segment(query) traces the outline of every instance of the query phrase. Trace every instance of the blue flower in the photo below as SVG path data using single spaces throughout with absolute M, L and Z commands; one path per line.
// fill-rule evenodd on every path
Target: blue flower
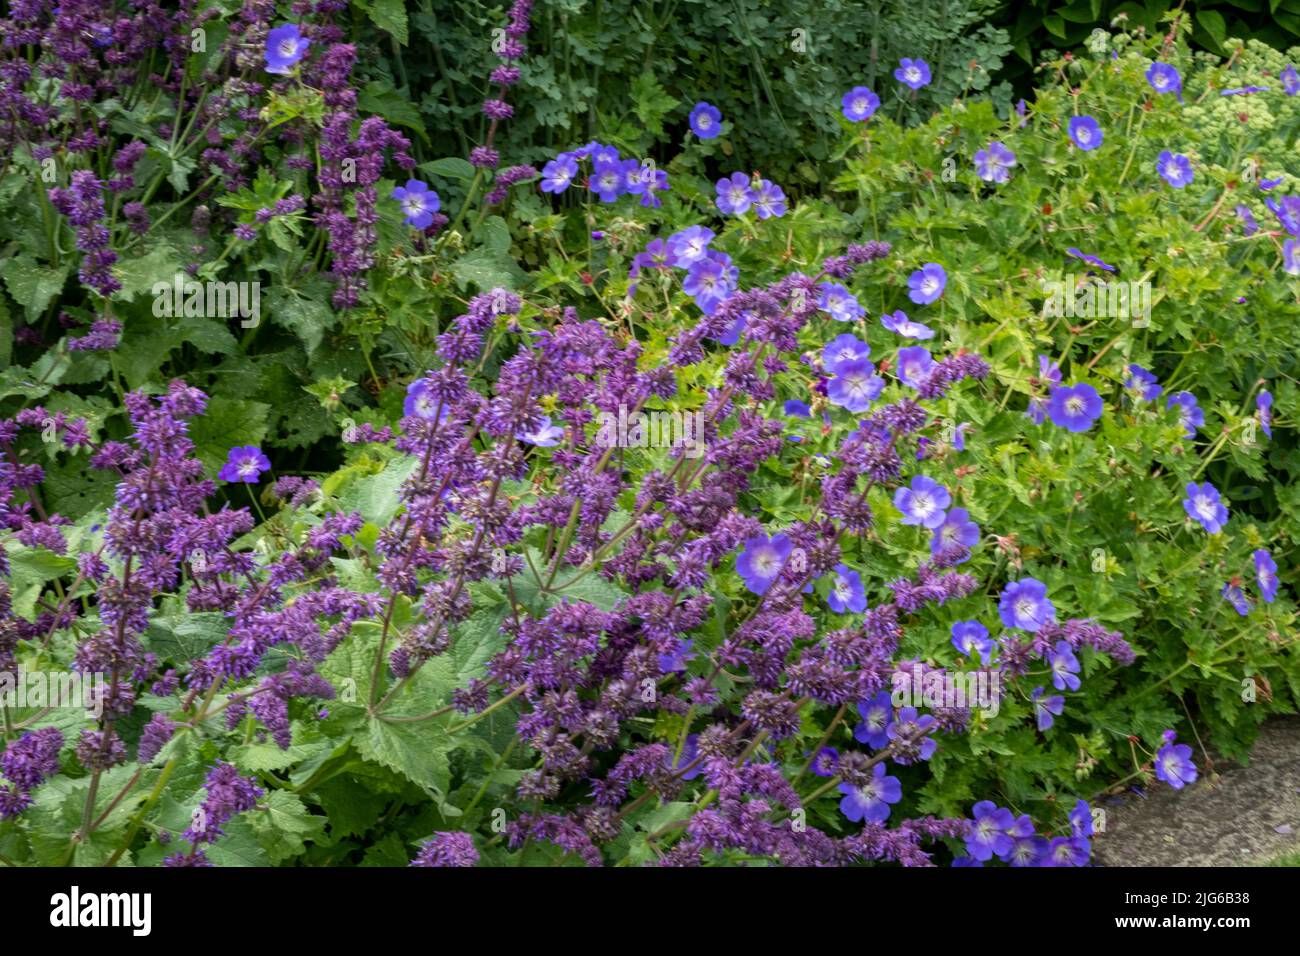
M 1194 180 L 1194 174 L 1190 160 L 1187 156 L 1180 154 L 1175 154 L 1165 149 L 1158 158 L 1156 167 L 1158 173 L 1171 186 L 1178 189 L 1184 188 Z
M 1014 818 L 1010 810 L 998 807 L 991 801 L 985 800 L 975 804 L 972 811 L 974 822 L 968 829 L 965 838 L 965 843 L 968 855 L 981 862 L 990 860 L 995 855 L 1002 856 L 1012 849 L 1012 838 L 1007 832 L 1014 824 Z
M 1183 501 L 1185 512 L 1211 534 L 1217 534 L 1221 532 L 1229 517 L 1228 510 L 1222 502 L 1219 491 L 1209 481 L 1201 484 L 1190 483 L 1185 487 L 1186 497 Z
M 964 422 L 957 425 L 952 434 L 952 445 L 955 451 L 964 451 L 966 447 L 965 442 L 965 433 L 971 426 L 969 422 Z
M 835 320 L 843 322 L 853 321 L 865 315 L 865 311 L 854 296 L 842 284 L 823 282 L 817 286 L 818 291 L 817 302 L 818 308 L 830 314 Z
M 736 285 L 732 274 L 739 274 L 728 258 L 724 260 L 709 257 L 691 264 L 683 284 L 683 291 L 695 298 L 697 305 L 709 315 L 735 291 Z
M 248 484 L 255 484 L 259 482 L 261 473 L 271 469 L 271 463 L 257 446 L 239 446 L 229 449 L 227 461 L 218 473 L 218 479 L 228 482 L 242 482 Z
M 921 346 L 914 346 L 899 349 L 897 356 L 897 374 L 902 382 L 914 388 L 919 388 L 928 378 L 935 364 L 928 349 Z
M 1300 196 L 1284 196 L 1279 199 L 1267 198 L 1264 205 L 1276 216 L 1283 227 L 1292 237 L 1300 237 Z
M 743 549 L 736 562 L 737 573 L 741 576 L 748 590 L 759 595 L 765 594 L 781 573 L 794 548 L 792 540 L 785 534 L 779 533 L 769 539 L 764 533 L 748 539 L 744 542 Z
M 553 425 L 549 416 L 541 415 L 538 426 L 530 430 L 526 429 L 516 432 L 516 438 L 527 443 L 542 447 L 553 447 L 559 445 L 563 438 L 565 429 L 561 426 Z
M 1251 610 L 1249 601 L 1240 587 L 1230 583 L 1225 584 L 1221 592 L 1221 596 L 1230 603 L 1240 616 L 1247 616 Z
M 1269 391 L 1261 389 L 1256 398 L 1257 414 L 1261 426 L 1267 437 L 1272 438 L 1271 425 L 1271 412 L 1273 397 Z
M 781 187 L 765 179 L 761 179 L 752 191 L 752 198 L 753 208 L 759 220 L 783 216 L 787 211 L 787 202 L 786 197 Z
M 1131 364 L 1127 367 L 1128 375 L 1124 381 L 1124 388 L 1131 394 L 1135 401 L 1153 401 L 1162 393 L 1163 387 L 1157 383 L 1156 376 L 1141 366 L 1135 364 Z
M 1235 207 L 1235 212 L 1242 222 L 1244 236 L 1251 236 L 1258 232 L 1259 228 L 1258 223 L 1251 211 L 1247 206 L 1240 204 Z
M 994 645 L 987 628 L 978 620 L 968 620 L 955 622 L 951 628 L 951 642 L 959 652 L 968 657 L 974 657 L 977 652 L 983 664 L 989 664 Z
M 875 749 L 885 748 L 889 741 L 889 730 L 893 722 L 894 713 L 890 693 L 886 691 L 881 691 L 869 701 L 859 701 L 856 705 L 863 722 L 855 726 L 853 734 L 854 739 Z
M 578 162 L 572 155 L 564 154 L 549 162 L 543 168 L 540 187 L 543 192 L 559 194 L 567 190 L 578 173 Z
M 1069 812 L 1068 816 L 1071 826 L 1072 832 L 1075 837 L 1090 837 L 1094 835 L 1094 828 L 1091 809 L 1087 801 L 1079 799 L 1074 808 Z
M 701 101 L 695 105 L 689 116 L 689 124 L 692 131 L 701 139 L 712 139 L 719 135 L 722 118 L 720 111 L 709 103 Z
M 656 169 L 651 176 L 645 179 L 644 190 L 639 203 L 642 207 L 658 209 L 663 203 L 655 194 L 660 191 L 666 191 L 669 187 L 669 180 L 667 172 L 661 169 Z
M 717 197 L 715 203 L 718 209 L 725 214 L 743 214 L 750 209 L 754 197 L 750 185 L 750 178 L 744 173 L 739 171 L 726 178 L 718 180 L 716 184 Z
M 889 740 L 900 744 L 904 749 L 895 751 L 895 762 L 904 765 L 910 765 L 918 759 L 922 761 L 929 760 L 937 749 L 937 742 L 929 734 L 937 725 L 937 719 L 931 715 L 918 716 L 916 707 L 904 707 L 899 710 L 896 721 L 889 725 L 886 732 Z
M 1037 631 L 1045 624 L 1055 620 L 1055 607 L 1048 597 L 1046 585 L 1034 578 L 1025 578 L 1007 584 L 999 599 L 999 615 L 1005 627 L 1018 628 L 1032 633 Z
M 1054 425 L 1075 433 L 1087 431 L 1102 416 L 1104 404 L 1096 389 L 1085 383 L 1078 383 L 1071 386 L 1052 388 L 1046 410 L 1048 416 Z
M 954 508 L 945 515 L 942 523 L 935 528 L 931 543 L 931 553 L 936 556 L 944 551 L 960 546 L 968 550 L 973 549 L 979 540 L 980 532 L 979 526 L 970 519 L 967 510 L 962 508 Z
M 827 600 L 831 610 L 838 614 L 851 613 L 860 613 L 866 610 L 866 601 L 864 589 L 859 573 L 842 563 L 835 565 L 831 578 L 831 587 Z
M 426 378 L 421 378 L 409 383 L 404 404 L 404 415 L 430 421 L 436 418 L 441 421 L 447 417 L 449 410 L 434 391 L 434 385 Z
M 931 74 L 930 69 L 926 61 L 922 59 L 901 58 L 899 67 L 893 74 L 896 80 L 914 90 L 918 90 L 931 82 Z
M 440 208 L 440 199 L 437 193 L 433 191 L 422 181 L 411 179 L 406 182 L 405 187 L 395 187 L 391 194 L 392 198 L 398 200 L 405 217 L 404 222 L 411 227 L 422 230 L 427 228 L 432 224 L 433 216 Z
M 937 263 L 926 263 L 919 269 L 910 274 L 908 279 L 909 291 L 909 299 L 918 304 L 930 304 L 937 300 L 943 293 L 946 286 L 947 275 L 942 266 Z
M 1101 146 L 1104 140 L 1104 133 L 1095 118 L 1089 115 L 1071 117 L 1068 126 L 1068 133 L 1075 146 L 1084 151 L 1090 151 Z
M 1084 866 L 1088 863 L 1090 851 L 1088 842 L 1082 838 L 1074 837 L 1070 838 L 1058 837 L 1051 840 L 1047 850 L 1046 865 L 1054 867 L 1075 866 L 1079 867 Z
M 1064 705 L 1064 697 L 1060 695 L 1055 695 L 1044 697 L 1045 688 L 1040 686 L 1032 692 L 1031 699 L 1033 703 L 1038 731 L 1046 731 L 1054 725 L 1054 715 L 1059 716 L 1063 713 Z
M 1173 731 L 1165 731 L 1164 738 L 1165 744 L 1157 753 L 1155 760 L 1155 771 L 1158 779 L 1168 783 L 1174 790 L 1182 789 L 1185 785 L 1195 782 L 1198 776 L 1197 769 L 1191 759 L 1192 753 L 1191 746 L 1174 743 Z
M 885 764 L 880 763 L 873 765 L 871 777 L 863 787 L 854 787 L 846 783 L 840 783 L 838 790 L 845 795 L 840 802 L 840 811 L 852 822 L 883 822 L 890 816 L 890 804 L 901 801 L 901 784 L 897 778 L 886 775 Z
M 597 160 L 588 183 L 589 191 L 597 194 L 602 202 L 613 203 L 625 190 L 625 174 L 623 162 L 618 160 L 612 161 L 601 161 Z
M 945 487 L 923 475 L 913 476 L 910 486 L 897 489 L 893 500 L 895 507 L 904 515 L 900 522 L 905 525 L 916 525 L 930 529 L 938 528 L 944 521 L 945 511 L 951 503 L 951 495 Z
M 806 403 L 796 399 L 786 400 L 783 406 L 783 411 L 787 416 L 808 418 L 811 417 L 811 407 Z
M 842 100 L 842 112 L 845 118 L 853 122 L 860 122 L 868 120 L 880 106 L 880 99 L 872 90 L 866 87 L 858 86 L 843 95 Z
M 1266 603 L 1271 603 L 1275 601 L 1278 591 L 1277 566 L 1268 551 L 1264 549 L 1257 549 L 1252 554 L 1256 572 L 1256 579 L 1261 595 Z
M 1084 253 L 1075 247 L 1070 247 L 1065 251 L 1069 255 L 1105 271 L 1116 272 L 1115 266 L 1108 264 L 1098 256 Z
M 304 56 L 312 41 L 302 36 L 297 24 L 287 24 L 268 31 L 265 52 L 266 71 L 274 74 L 285 75 L 291 74 L 293 68 Z
M 828 372 L 837 372 L 840 365 L 849 362 L 862 361 L 869 358 L 871 351 L 870 346 L 852 334 L 846 333 L 838 336 L 824 346 L 822 355 L 823 365 Z
M 688 781 L 697 778 L 704 772 L 703 762 L 696 763 L 699 758 L 698 741 L 698 734 L 690 734 L 684 739 L 680 754 L 674 763 L 672 752 L 665 756 L 665 765 L 678 774 L 679 780 Z
M 696 262 L 707 258 L 709 243 L 715 238 L 715 234 L 707 228 L 699 225 L 689 227 L 670 236 L 667 243 L 669 255 L 669 264 L 679 268 L 685 268 Z
M 835 776 L 839 762 L 839 753 L 835 747 L 826 746 L 818 750 L 809 763 L 809 770 L 816 776 L 825 778 Z
M 927 340 L 934 337 L 935 331 L 926 325 L 911 320 L 903 311 L 899 310 L 893 313 L 886 313 L 880 318 L 881 325 L 888 330 L 905 337 L 921 340 Z
M 1080 686 L 1080 681 L 1077 675 L 1080 669 L 1080 664 L 1069 643 L 1064 640 L 1060 640 L 1048 656 L 1048 660 L 1054 687 L 1058 690 L 1066 690 L 1077 691 Z
M 857 360 L 838 364 L 834 374 L 827 387 L 827 397 L 831 403 L 855 413 L 865 411 L 884 389 L 884 380 L 874 373 L 874 366 L 867 360 Z
M 985 149 L 978 151 L 974 157 L 977 174 L 981 180 L 1000 184 L 1009 181 L 1011 168 L 1015 166 L 1017 161 L 1014 153 L 1001 142 L 994 141 Z
M 1170 64 L 1155 62 L 1148 69 L 1145 75 L 1149 84 L 1156 93 L 1160 94 L 1173 93 L 1182 101 L 1182 80 L 1178 70 Z
M 691 652 L 693 641 L 689 639 L 680 639 L 669 653 L 658 653 L 658 661 L 661 673 L 665 674 L 672 673 L 679 673 L 685 671 L 686 662 L 695 657 Z
M 1284 90 L 1288 96 L 1294 96 L 1300 93 L 1300 78 L 1294 65 L 1289 64 L 1279 75 L 1279 78 L 1282 83 Z
M 1204 424 L 1204 413 L 1193 394 L 1187 391 L 1180 391 L 1170 394 L 1167 398 L 1166 409 L 1177 406 L 1180 422 L 1185 431 L 1185 436 L 1189 438 L 1195 438 L 1197 428 Z

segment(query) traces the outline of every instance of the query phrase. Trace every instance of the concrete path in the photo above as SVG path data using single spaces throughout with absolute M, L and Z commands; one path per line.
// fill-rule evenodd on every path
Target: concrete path
M 1216 779 L 1205 779 L 1202 755 L 1195 756 L 1203 777 L 1191 786 L 1177 792 L 1160 782 L 1154 782 L 1144 798 L 1128 792 L 1117 804 L 1106 804 L 1106 831 L 1094 839 L 1094 863 L 1104 866 L 1217 866 L 1260 865 L 1284 853 L 1300 851 L 1300 717 L 1282 717 L 1265 722 L 1247 767 L 1215 760 Z

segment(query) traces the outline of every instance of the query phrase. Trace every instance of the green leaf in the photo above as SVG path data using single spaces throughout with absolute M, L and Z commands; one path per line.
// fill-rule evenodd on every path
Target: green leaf
M 1214 10 L 1196 10 L 1195 15 L 1196 22 L 1209 36 L 1213 42 L 1212 46 L 1218 52 L 1223 52 L 1223 44 L 1227 36 L 1227 26 L 1223 15 Z
M 224 836 L 215 843 L 204 848 L 207 856 L 214 865 L 220 867 L 266 867 L 272 862 L 263 846 L 258 834 L 249 818 L 260 811 L 254 810 L 239 815 L 223 826 Z
M 282 749 L 272 741 L 236 745 L 230 749 L 231 761 L 244 772 L 258 772 L 285 769 L 301 762 L 333 751 L 338 746 L 338 741 L 325 737 L 317 724 L 294 721 L 292 725 L 292 740 L 288 749 Z
M 267 422 L 270 406 L 261 402 L 229 398 L 219 395 L 212 398 L 204 415 L 193 419 L 190 425 L 191 437 L 195 443 L 197 454 L 210 474 L 215 474 L 226 461 L 231 447 L 250 445 L 260 445 L 267 434 Z
M 527 277 L 512 259 L 481 246 L 470 252 L 452 264 L 451 269 L 461 287 L 472 284 L 482 290 L 490 290 L 495 288 L 518 289 L 526 281 Z
M 7 365 L 11 362 L 14 330 L 13 318 L 6 302 L 0 299 L 0 365 Z
M 404 96 L 382 81 L 375 80 L 367 84 L 358 95 L 357 104 L 359 109 L 378 114 L 391 123 L 407 127 L 415 132 L 428 144 L 429 140 L 419 110 Z
M 140 256 L 120 259 L 113 267 L 114 274 L 123 287 L 113 296 L 123 301 L 131 301 L 142 293 L 149 292 L 159 283 L 173 284 L 177 275 L 184 275 L 183 263 L 173 248 L 165 244 L 157 244 L 150 247 Z
M 664 131 L 663 118 L 681 102 L 667 93 L 658 81 L 653 72 L 645 71 L 632 81 L 631 90 L 634 113 L 652 136 L 662 136 Z
M 500 216 L 489 216 L 478 229 L 477 236 L 481 241 L 485 249 L 500 257 L 507 257 L 511 244 L 511 237 L 508 225 Z
M 6 263 L 3 269 L 5 285 L 10 295 L 18 302 L 24 305 L 29 322 L 33 322 L 40 318 L 52 300 L 62 289 L 71 270 L 71 266 L 65 265 L 57 268 L 37 263 L 30 255 L 19 255 Z
M 312 814 L 298 797 L 284 790 L 275 790 L 255 809 L 246 813 L 246 819 L 272 864 L 278 864 L 302 854 L 306 849 L 306 842 L 315 842 L 324 835 L 326 820 L 323 816 Z
M 458 157 L 448 157 L 440 159 L 421 163 L 418 168 L 430 176 L 438 176 L 466 181 L 471 180 L 475 171 L 473 166 L 465 159 Z
M 325 333 L 336 326 L 337 317 L 330 305 L 301 295 L 290 289 L 278 286 L 269 293 L 267 300 L 267 311 L 275 323 L 293 332 L 303 344 L 309 358 L 314 356 L 322 343 Z
M 391 34 L 401 44 L 405 46 L 408 42 L 408 21 L 405 5 L 405 0 L 368 0 L 368 13 L 371 20 L 375 25 Z
M 403 456 L 389 461 L 380 473 L 352 481 L 339 495 L 342 512 L 359 511 L 364 519 L 381 527 L 386 526 L 397 513 L 400 505 L 397 491 L 418 466 L 418 459 L 412 456 Z

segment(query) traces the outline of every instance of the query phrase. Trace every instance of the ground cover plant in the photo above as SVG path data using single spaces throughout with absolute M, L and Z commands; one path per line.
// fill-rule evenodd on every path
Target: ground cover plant
M 0 417 L 0 861 L 9 866 L 1087 865 L 1110 798 L 1130 787 L 1187 787 L 1212 771 L 1208 749 L 1243 757 L 1262 719 L 1300 703 L 1294 596 L 1299 507 L 1294 416 L 1300 261 L 1300 53 L 1223 38 L 1223 56 L 1189 49 L 1191 22 L 1174 12 L 1160 34 L 1117 28 L 1047 65 L 1024 101 L 984 97 L 920 54 L 809 102 L 828 140 L 814 177 L 799 185 L 741 167 L 728 102 L 642 91 L 600 119 L 600 138 L 512 158 L 510 128 L 529 116 L 528 39 L 557 8 L 524 0 L 488 14 L 482 135 L 436 158 L 418 110 L 367 73 L 375 29 L 399 52 L 412 37 L 401 3 L 9 4 L 0 74 L 0 130 L 11 146 L 1 180 Z M 949 84 L 932 109 L 889 109 L 934 84 Z

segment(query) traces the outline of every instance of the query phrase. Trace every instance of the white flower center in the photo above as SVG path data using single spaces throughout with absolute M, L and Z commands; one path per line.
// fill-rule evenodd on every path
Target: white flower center
M 1203 518 L 1207 520 L 1213 519 L 1216 515 L 1216 505 L 1214 501 L 1207 496 L 1198 496 L 1195 503 L 1195 507 L 1198 514 Z

